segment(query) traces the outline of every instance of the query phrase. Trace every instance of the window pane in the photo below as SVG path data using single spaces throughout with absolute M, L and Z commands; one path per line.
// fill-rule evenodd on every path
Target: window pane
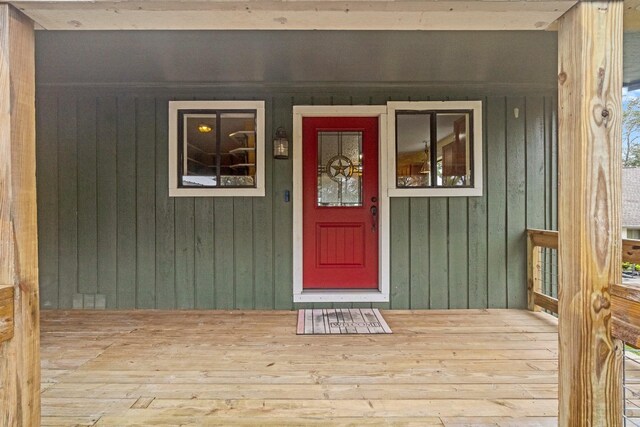
M 467 132 L 469 128 L 469 113 L 437 113 L 437 186 L 447 187 L 470 186 L 471 168 L 470 144 Z
M 362 132 L 318 132 L 318 206 L 334 206 L 345 207 L 362 206 L 361 184 L 362 172 Z
M 185 114 L 183 118 L 183 167 L 182 186 L 215 186 L 217 173 L 216 158 L 216 114 Z
M 396 163 L 397 187 L 427 187 L 431 185 L 430 174 L 431 167 L 430 158 L 431 140 L 430 136 L 431 132 L 431 114 L 427 113 L 402 112 L 398 112 L 396 116 L 396 138 L 397 144 Z
M 243 187 L 254 187 L 256 170 L 256 118 L 254 113 L 222 113 L 220 122 L 221 130 L 220 157 L 220 186 Z

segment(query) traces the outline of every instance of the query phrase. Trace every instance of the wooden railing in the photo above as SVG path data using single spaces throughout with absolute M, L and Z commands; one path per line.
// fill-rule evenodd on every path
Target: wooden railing
M 612 318 L 612 335 L 628 344 L 637 348 L 640 347 L 640 287 L 621 284 L 614 284 L 610 289 L 611 296 Z
M 558 232 L 554 231 L 532 229 L 527 231 L 528 239 L 528 308 L 533 311 L 543 309 L 558 314 L 558 299 L 543 293 L 542 288 L 543 279 L 542 274 L 542 262 L 539 248 L 558 249 Z M 617 283 L 610 286 L 612 317 L 612 332 L 613 336 L 635 347 L 640 347 L 640 287 Z M 622 239 L 622 261 L 640 265 L 640 240 Z
M 0 286 L 0 343 L 4 342 L 12 338 L 14 333 L 14 290 L 13 286 Z
M 543 277 L 542 276 L 542 260 L 540 248 L 558 249 L 558 231 L 530 229 L 527 233 L 528 269 L 528 308 L 532 311 L 537 311 L 541 308 L 557 314 L 558 312 L 558 299 L 542 292 Z

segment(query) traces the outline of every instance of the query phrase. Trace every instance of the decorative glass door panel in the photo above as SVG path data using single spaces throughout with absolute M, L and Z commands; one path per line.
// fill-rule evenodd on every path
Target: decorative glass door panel
M 378 289 L 378 235 L 378 119 L 366 117 L 316 117 L 303 119 L 303 257 L 303 289 Z
M 363 157 L 362 148 L 362 132 L 335 131 L 318 131 L 318 162 L 317 166 L 318 174 L 318 206 L 345 207 L 362 207 L 362 178 L 363 170 L 362 161 Z

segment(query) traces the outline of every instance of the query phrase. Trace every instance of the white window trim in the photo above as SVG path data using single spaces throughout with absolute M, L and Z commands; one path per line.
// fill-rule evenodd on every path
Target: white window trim
M 293 269 L 293 302 L 389 302 L 390 266 L 390 219 L 389 200 L 386 189 L 387 175 L 386 160 L 387 150 L 387 110 L 386 106 L 293 106 Z M 303 259 L 302 156 L 303 132 L 302 123 L 303 117 L 379 117 L 379 199 L 378 208 L 380 215 L 379 244 L 379 288 L 370 290 L 303 290 Z
M 265 196 L 265 101 L 169 101 L 169 143 L 168 151 L 169 183 L 169 197 L 260 197 Z M 177 121 L 178 111 L 183 109 L 220 110 L 256 110 L 256 188 L 226 188 L 222 187 L 210 188 L 180 188 L 178 174 L 178 137 L 177 133 L 178 125 Z
M 387 138 L 389 142 L 387 147 L 388 171 L 388 197 L 462 197 L 483 196 L 483 132 L 482 101 L 403 101 L 401 102 L 388 102 L 387 105 L 389 118 Z M 396 174 L 396 110 L 473 110 L 473 158 L 474 162 L 473 173 L 473 180 L 474 186 L 470 188 L 398 188 Z

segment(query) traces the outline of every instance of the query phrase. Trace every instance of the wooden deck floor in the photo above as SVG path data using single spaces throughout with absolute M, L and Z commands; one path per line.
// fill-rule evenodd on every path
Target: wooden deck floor
M 502 426 L 556 426 L 557 404 L 557 321 L 549 315 L 515 310 L 470 310 L 462 311 L 383 311 L 394 335 L 325 336 L 296 336 L 296 312 L 178 312 L 146 311 L 130 312 L 42 311 L 43 425 L 145 426 L 150 425 L 364 425 L 391 424 L 425 426 L 497 425 Z

